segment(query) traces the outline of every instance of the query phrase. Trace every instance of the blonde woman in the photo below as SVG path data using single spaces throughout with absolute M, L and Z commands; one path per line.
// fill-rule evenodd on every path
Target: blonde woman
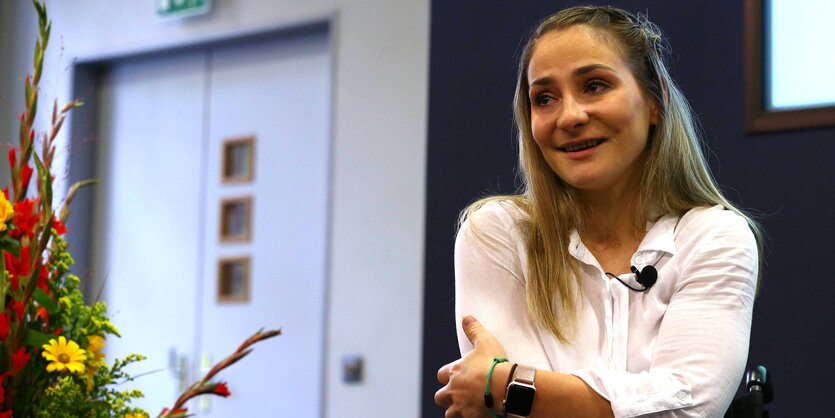
M 690 108 L 669 75 L 663 59 L 665 47 L 660 30 L 644 18 L 611 7 L 573 7 L 546 18 L 533 33 L 521 56 L 515 100 L 515 112 L 525 189 L 520 195 L 491 197 L 477 202 L 464 212 L 456 243 L 456 314 L 462 358 L 439 369 L 438 378 L 443 386 L 435 396 L 436 403 L 447 409 L 445 417 L 627 417 L 644 415 L 676 417 L 716 417 L 723 416 L 740 382 L 746 362 L 754 298 L 758 280 L 760 233 L 755 223 L 722 196 L 706 165 Z

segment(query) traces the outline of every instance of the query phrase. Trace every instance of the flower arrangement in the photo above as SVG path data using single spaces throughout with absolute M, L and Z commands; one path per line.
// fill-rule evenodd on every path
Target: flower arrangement
M 38 91 L 42 73 L 44 56 L 51 30 L 45 6 L 38 0 L 32 0 L 39 18 L 39 36 L 36 42 L 33 73 L 25 78 L 25 109 L 20 116 L 19 144 L 9 147 L 8 156 L 12 186 L 3 188 L 0 198 L 0 418 L 149 417 L 147 412 L 131 406 L 131 401 L 143 394 L 137 390 L 119 390 L 118 385 L 133 379 L 124 368 L 144 358 L 135 354 L 108 364 L 102 351 L 109 336 L 119 337 L 116 327 L 109 321 L 105 304 L 99 301 L 91 305 L 84 303 L 79 277 L 68 273 L 73 261 L 63 237 L 67 232 L 65 222 L 69 214 L 69 205 L 78 189 L 95 181 L 82 181 L 71 186 L 59 210 L 53 208 L 52 165 L 55 152 L 55 140 L 69 112 L 84 103 L 73 100 L 59 109 L 57 102 L 53 103 L 50 128 L 39 137 L 34 128 L 38 109 Z M 228 397 L 230 392 L 226 383 L 211 380 L 222 370 L 249 354 L 253 344 L 280 334 L 280 330 L 257 331 L 231 355 L 213 367 L 204 378 L 185 390 L 172 407 L 163 409 L 158 418 L 180 418 L 189 416 L 185 404 L 189 399 L 206 394 Z

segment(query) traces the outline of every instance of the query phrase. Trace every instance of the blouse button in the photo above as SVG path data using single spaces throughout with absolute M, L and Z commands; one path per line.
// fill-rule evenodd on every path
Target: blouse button
M 642 255 L 641 257 L 640 255 L 635 257 L 635 263 L 637 264 L 641 264 L 643 262 Z

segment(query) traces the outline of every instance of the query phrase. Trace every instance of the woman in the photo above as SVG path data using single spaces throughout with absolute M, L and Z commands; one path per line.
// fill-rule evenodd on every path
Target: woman
M 447 409 L 446 417 L 529 416 L 534 417 L 655 416 L 722 417 L 738 387 L 746 361 L 753 303 L 759 272 L 759 232 L 756 225 L 721 195 L 706 166 L 688 104 L 669 76 L 662 57 L 664 48 L 660 31 L 646 19 L 610 7 L 574 7 L 550 16 L 537 28 L 522 53 L 515 99 L 515 116 L 520 138 L 520 165 L 526 182 L 523 194 L 487 198 L 473 204 L 463 216 L 456 243 L 456 313 L 462 358 L 439 369 L 438 379 L 445 386 L 436 393 L 436 402 Z

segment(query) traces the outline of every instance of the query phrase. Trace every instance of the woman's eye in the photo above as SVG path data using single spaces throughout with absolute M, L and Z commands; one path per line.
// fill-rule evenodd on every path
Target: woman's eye
M 588 83 L 586 88 L 588 92 L 594 93 L 598 93 L 603 91 L 607 89 L 609 85 L 607 85 L 601 81 L 596 80 Z
M 555 99 L 551 96 L 546 94 L 540 94 L 536 96 L 535 97 L 535 103 L 539 106 L 544 106 L 549 104 L 553 102 L 554 100 Z

